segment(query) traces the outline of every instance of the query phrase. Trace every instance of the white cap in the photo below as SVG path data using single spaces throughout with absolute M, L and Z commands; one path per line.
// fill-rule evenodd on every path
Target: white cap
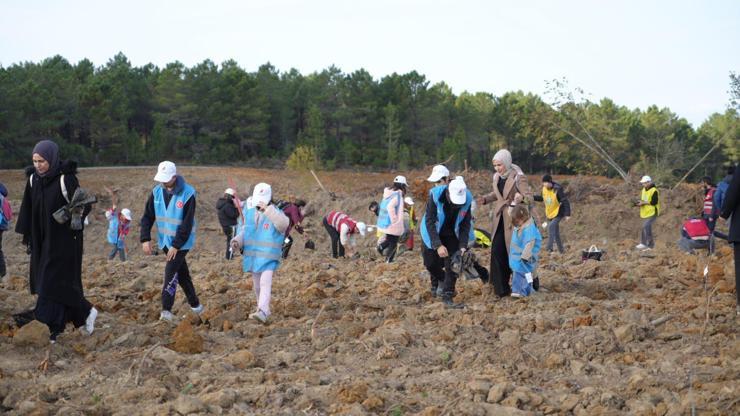
M 125 208 L 121 210 L 121 215 L 129 221 L 133 220 L 132 219 L 131 212 L 128 208 Z
M 652 180 L 650 176 L 645 175 L 645 176 L 642 177 L 640 181 L 641 184 L 650 183 L 652 182 Z
M 427 181 L 432 182 L 436 182 L 440 181 L 444 177 L 449 177 L 450 173 L 448 169 L 443 165 L 434 165 L 431 175 L 427 179 Z
M 407 181 L 405 176 L 400 175 L 395 177 L 393 182 L 403 184 L 408 186 Z
M 466 199 L 467 187 L 464 181 L 459 178 L 457 178 L 450 182 L 448 188 L 451 202 L 457 205 L 461 205 L 465 203 Z
M 164 161 L 159 164 L 158 168 L 157 173 L 153 179 L 158 182 L 165 183 L 169 182 L 177 173 L 175 163 L 168 161 Z
M 407 196 L 407 197 L 404 198 L 404 203 L 407 205 L 414 205 L 414 202 L 412 198 Z
M 254 205 L 256 206 L 260 203 L 267 204 L 271 201 L 272 197 L 272 190 L 270 185 L 266 183 L 258 183 L 255 187 L 253 191 L 252 198 Z
M 359 232 L 361 236 L 365 237 L 367 230 L 367 225 L 363 222 L 358 222 L 356 225 Z
M 235 196 L 236 192 L 235 190 L 231 188 L 227 188 L 224 193 L 233 196 Z

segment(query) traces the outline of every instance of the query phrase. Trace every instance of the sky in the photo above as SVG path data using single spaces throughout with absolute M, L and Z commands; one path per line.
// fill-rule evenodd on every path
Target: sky
M 190 67 L 207 59 L 220 63 L 232 58 L 250 72 L 268 61 L 281 71 L 296 67 L 303 75 L 335 65 L 347 74 L 363 67 L 377 79 L 389 74 L 419 71 L 432 83 L 445 82 L 455 93 L 484 91 L 498 95 L 517 90 L 543 95 L 547 80 L 566 78 L 569 86 L 582 88 L 592 101 L 607 97 L 630 108 L 667 107 L 697 127 L 711 114 L 727 110 L 730 71 L 740 73 L 740 0 L 708 1 L 594 0 L 568 1 L 362 0 L 159 1 L 155 0 L 100 1 L 0 0 L 0 65 L 5 67 L 25 61 L 37 62 L 58 54 L 75 63 L 85 58 L 100 66 L 122 51 L 136 67 L 152 62 L 160 67 L 177 60 Z

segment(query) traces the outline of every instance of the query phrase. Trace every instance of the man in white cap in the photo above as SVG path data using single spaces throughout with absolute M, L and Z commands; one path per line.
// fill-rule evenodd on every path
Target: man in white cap
M 423 243 L 422 254 L 424 264 L 430 274 L 431 280 L 431 291 L 432 297 L 440 296 L 447 307 L 458 309 L 464 306 L 453 302 L 456 281 L 458 276 L 451 270 L 451 257 L 459 250 L 462 254 L 467 248 L 470 234 L 471 220 L 470 209 L 473 201 L 473 197 L 462 178 L 456 178 L 447 185 L 437 186 L 430 191 L 430 196 L 426 206 L 426 211 L 420 223 L 420 231 Z
M 186 254 L 194 247 L 196 232 L 195 212 L 196 208 L 196 190 L 177 173 L 175 164 L 169 161 L 160 162 L 154 181 L 159 182 L 154 188 L 147 201 L 141 221 L 141 230 L 140 237 L 143 251 L 148 255 L 152 253 L 151 242 L 151 228 L 156 222 L 159 248 L 165 251 L 167 262 L 165 266 L 160 319 L 171 322 L 175 319 L 171 311 L 174 303 L 177 284 L 181 286 L 194 313 L 201 314 L 204 308 L 197 296 L 186 261 Z
M 234 235 L 239 216 L 239 211 L 235 197 L 236 193 L 234 189 L 228 188 L 224 191 L 224 195 L 218 199 L 216 206 L 219 222 L 226 237 L 226 248 L 225 257 L 228 261 L 233 258 L 233 251 L 230 246 L 230 242 Z
M 379 205 L 379 212 L 377 222 L 378 231 L 384 235 L 381 242 L 377 245 L 377 251 L 386 257 L 386 262 L 389 263 L 393 261 L 395 257 L 399 240 L 404 232 L 403 211 L 404 213 L 404 197 L 407 191 L 408 186 L 406 178 L 400 175 L 395 177 L 391 187 L 384 188 L 383 198 Z
M 641 242 L 636 247 L 636 249 L 645 251 L 654 248 L 655 243 L 652 231 L 652 225 L 660 214 L 659 193 L 650 176 L 645 175 L 641 178 L 640 182 L 643 188 L 641 192 L 640 200 L 636 204 L 640 209 L 640 216 L 643 220 L 643 225 L 641 233 Z

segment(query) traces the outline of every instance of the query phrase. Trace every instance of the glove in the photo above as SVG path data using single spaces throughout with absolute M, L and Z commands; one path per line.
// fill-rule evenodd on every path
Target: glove
M 534 280 L 531 272 L 525 274 L 525 277 L 528 283 L 532 284 Z

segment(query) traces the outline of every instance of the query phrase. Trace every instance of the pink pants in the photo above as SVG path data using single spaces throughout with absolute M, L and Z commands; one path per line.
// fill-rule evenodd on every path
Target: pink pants
M 266 316 L 270 316 L 270 308 L 269 308 L 271 297 L 271 292 L 272 280 L 274 272 L 273 270 L 269 270 L 258 273 L 252 272 L 253 286 L 257 300 L 258 309 L 263 311 Z

